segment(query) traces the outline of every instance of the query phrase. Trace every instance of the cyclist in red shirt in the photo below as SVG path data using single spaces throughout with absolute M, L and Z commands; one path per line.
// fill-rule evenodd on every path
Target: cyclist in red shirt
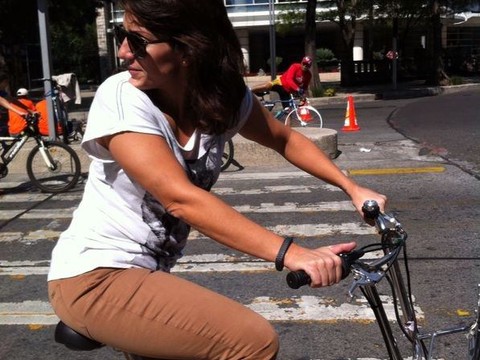
M 302 95 L 308 88 L 312 75 L 310 71 L 310 68 L 313 62 L 311 57 L 305 56 L 300 63 L 293 63 L 287 70 L 287 71 L 272 81 L 252 88 L 253 93 L 258 93 L 268 91 L 274 91 L 278 93 L 284 107 L 287 107 L 290 99 L 290 94 L 295 93 Z

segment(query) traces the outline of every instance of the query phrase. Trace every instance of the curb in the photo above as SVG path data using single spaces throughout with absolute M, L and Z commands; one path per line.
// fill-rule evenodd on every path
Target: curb
M 237 167 L 245 167 L 263 165 L 273 166 L 288 165 L 288 161 L 286 160 L 272 149 L 266 148 L 242 137 L 241 135 L 236 135 L 232 138 L 234 145 L 234 159 L 237 164 Z M 310 139 L 332 159 L 336 158 L 338 155 L 338 150 L 337 131 L 332 129 L 324 128 L 295 128 L 295 130 L 301 133 Z

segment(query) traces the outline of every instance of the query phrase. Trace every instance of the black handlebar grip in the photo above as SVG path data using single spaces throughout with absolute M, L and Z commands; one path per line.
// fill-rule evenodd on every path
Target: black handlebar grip
M 310 284 L 311 280 L 310 276 L 304 271 L 302 270 L 298 270 L 300 271 L 293 271 L 288 273 L 286 277 L 286 280 L 289 287 L 293 289 L 297 289 L 301 287 L 302 286 Z
M 369 219 L 373 219 L 377 218 L 380 213 L 380 209 L 378 204 L 376 201 L 372 200 L 369 200 L 365 201 L 362 207 L 362 210 L 365 216 L 365 218 Z
M 293 289 L 297 289 L 304 285 L 308 285 L 311 283 L 311 279 L 309 275 L 303 270 L 288 272 L 286 279 L 288 286 Z M 364 255 L 364 250 L 355 250 L 351 252 L 339 255 L 342 261 L 342 279 L 345 279 L 350 273 L 350 268 L 353 263 L 358 259 Z

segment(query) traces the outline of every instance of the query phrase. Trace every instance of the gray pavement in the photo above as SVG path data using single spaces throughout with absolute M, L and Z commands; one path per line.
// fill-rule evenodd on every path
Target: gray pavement
M 471 78 L 465 79 L 465 83 L 461 85 L 432 87 L 423 85 L 419 82 L 412 82 L 398 83 L 394 90 L 391 84 L 385 84 L 343 88 L 339 87 L 338 74 L 334 74 L 322 79 L 325 87 L 335 87 L 337 91 L 336 95 L 332 97 L 310 98 L 311 106 L 318 107 L 333 104 L 343 104 L 347 105 L 348 97 L 352 96 L 355 103 L 360 102 L 410 98 L 432 96 L 460 91 L 474 87 L 480 87 L 480 78 Z M 271 150 L 262 147 L 238 135 L 234 137 L 235 153 L 235 159 L 241 167 L 272 166 L 288 166 L 287 162 Z M 338 135 L 336 130 L 326 128 L 320 129 L 298 129 L 313 141 L 333 159 L 339 155 L 338 145 Z M 75 107 L 69 114 L 70 118 L 80 121 L 86 121 L 88 114 L 88 110 L 94 95 L 94 90 L 83 90 L 82 95 L 82 104 Z M 26 146 L 9 167 L 10 174 L 25 172 L 25 160 L 28 153 L 28 146 Z M 81 158 L 83 172 L 87 172 L 90 161 L 78 144 L 71 144 Z M 348 146 L 342 145 L 342 159 L 348 158 Z M 267 78 L 255 78 L 256 82 L 265 81 Z M 252 82 L 247 80 L 247 84 Z

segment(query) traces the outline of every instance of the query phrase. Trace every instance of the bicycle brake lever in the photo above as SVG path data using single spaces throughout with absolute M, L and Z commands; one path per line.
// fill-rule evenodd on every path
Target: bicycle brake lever
M 354 279 L 349 289 L 348 293 L 351 299 L 355 298 L 354 297 L 354 293 L 358 287 L 365 286 L 370 286 L 374 285 L 380 281 L 384 275 L 384 271 L 370 272 L 362 268 L 358 267 L 353 270 L 354 275 Z

